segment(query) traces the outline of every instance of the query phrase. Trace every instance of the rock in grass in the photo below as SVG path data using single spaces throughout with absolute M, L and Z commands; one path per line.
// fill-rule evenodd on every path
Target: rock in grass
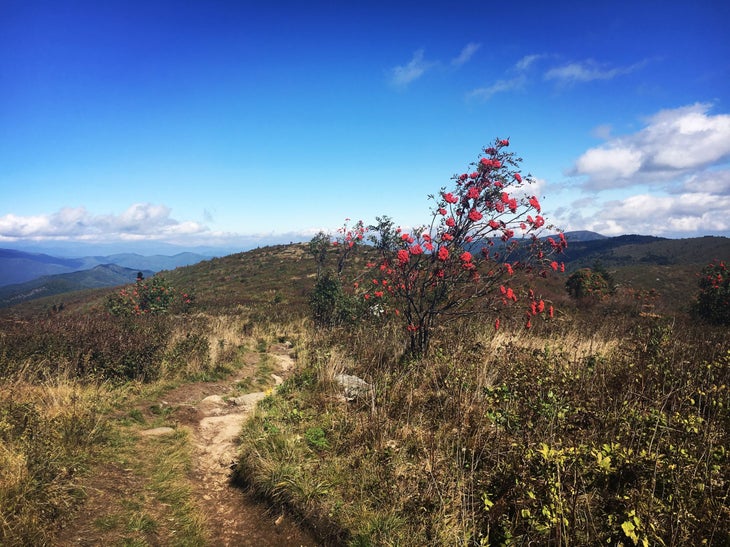
M 371 386 L 366 382 L 357 376 L 345 374 L 338 374 L 334 376 L 334 381 L 343 389 L 345 398 L 349 401 L 351 401 L 359 397 L 366 395 L 370 392 Z

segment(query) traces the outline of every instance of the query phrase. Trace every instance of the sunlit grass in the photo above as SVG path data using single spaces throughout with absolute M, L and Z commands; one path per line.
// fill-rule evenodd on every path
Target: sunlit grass
M 17 376 L 13 381 L 0 385 L 0 505 L 0 544 L 7 545 L 43 544 L 50 537 L 53 520 L 67 515 L 85 496 L 80 479 L 92 460 L 95 449 L 106 439 L 107 427 L 102 416 L 111 401 L 111 395 L 107 385 L 86 385 L 59 377 L 42 384 L 33 384 Z
M 437 334 L 439 342 L 427 358 L 403 361 L 402 346 L 381 335 L 377 344 L 360 343 L 361 330 L 344 339 L 341 332 L 300 334 L 298 351 L 304 368 L 261 404 L 253 420 L 245 426 L 239 476 L 265 497 L 290 505 L 334 539 L 352 544 L 471 545 L 533 541 L 540 544 L 658 543 L 683 544 L 703 538 L 710 544 L 722 544 L 727 535 L 728 454 L 719 447 L 730 440 L 727 417 L 730 358 L 727 332 L 683 324 L 662 316 L 606 317 L 590 312 L 582 319 L 543 325 L 535 330 L 486 328 L 477 320 Z M 373 393 L 346 403 L 333 378 L 339 372 L 360 375 L 373 385 Z M 676 512 L 683 514 L 684 527 L 673 525 Z M 316 430 L 318 443 L 308 438 Z

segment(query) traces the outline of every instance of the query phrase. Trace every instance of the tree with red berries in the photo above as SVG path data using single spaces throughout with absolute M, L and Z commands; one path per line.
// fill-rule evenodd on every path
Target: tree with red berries
M 537 315 L 552 316 L 553 310 L 534 291 L 514 282 L 518 278 L 546 276 L 550 272 L 565 268 L 553 258 L 568 246 L 564 234 L 556 231 L 552 237 L 543 237 L 548 229 L 538 197 L 528 191 L 533 178 L 520 172 L 521 159 L 508 151 L 509 141 L 497 139 L 464 173 L 452 176 L 453 186 L 428 197 L 434 202 L 429 223 L 411 231 L 395 230 L 395 239 L 391 223 L 381 221 L 377 226 L 370 227 L 370 238 L 379 252 L 380 259 L 369 263 L 371 280 L 364 284 L 368 289 L 361 296 L 389 310 L 404 322 L 409 339 L 409 351 L 413 354 L 426 354 L 434 328 L 448 320 L 459 316 L 485 312 L 498 313 L 495 327 L 499 328 L 499 309 L 522 300 L 524 304 L 524 324 L 528 329 Z

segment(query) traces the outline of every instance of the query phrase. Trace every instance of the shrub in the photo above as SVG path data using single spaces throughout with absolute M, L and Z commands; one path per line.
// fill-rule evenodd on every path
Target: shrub
M 584 268 L 572 273 L 566 282 L 566 289 L 569 295 L 576 299 L 586 301 L 596 301 L 601 299 L 612 292 L 609 282 L 601 271 L 593 270 L 589 268 Z
M 334 326 L 349 322 L 355 317 L 355 303 L 352 297 L 344 292 L 340 278 L 331 272 L 325 272 L 318 279 L 310 295 L 310 306 L 315 322 L 322 326 Z
M 104 387 L 87 386 L 55 378 L 52 382 L 32 385 L 17 381 L 11 384 L 0 385 L 0 545 L 9 546 L 34 545 L 51 545 L 54 529 L 83 498 L 85 494 L 79 485 L 79 476 L 87 466 L 100 444 L 106 441 L 108 429 L 100 413 L 108 402 L 108 393 Z
M 730 325 L 730 273 L 724 261 L 715 261 L 702 268 L 698 282 L 700 290 L 693 307 L 695 314 L 711 323 L 719 325 Z
M 170 312 L 177 313 L 187 311 L 192 304 L 192 296 L 188 293 L 176 291 L 162 276 L 155 276 L 147 281 L 139 274 L 135 285 L 130 289 L 126 287 L 121 289 L 118 293 L 111 295 L 107 300 L 107 308 L 112 314 L 120 316 L 128 316 L 148 314 L 161 314 Z
M 321 427 L 310 427 L 305 431 L 304 436 L 308 444 L 313 448 L 320 451 L 327 449 L 329 445 L 326 438 L 326 434 Z

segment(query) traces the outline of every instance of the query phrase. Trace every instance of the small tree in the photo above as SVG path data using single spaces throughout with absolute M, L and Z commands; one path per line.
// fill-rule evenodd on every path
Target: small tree
M 730 272 L 725 262 L 716 260 L 703 268 L 700 274 L 698 283 L 700 291 L 692 308 L 695 314 L 711 323 L 719 325 L 730 325 Z
M 317 280 L 310 296 L 309 303 L 313 318 L 320 326 L 334 326 L 352 321 L 356 314 L 357 306 L 352 295 L 344 291 L 341 276 L 348 259 L 355 250 L 358 244 L 363 241 L 366 230 L 362 221 L 357 222 L 353 227 L 348 226 L 350 219 L 346 219 L 342 227 L 337 230 L 337 235 L 333 238 L 322 230 L 309 242 L 309 252 L 314 256 L 317 263 Z M 336 272 L 324 268 L 328 251 L 333 246 L 339 250 Z
M 611 273 L 601 261 L 597 259 L 594 263 L 592 268 L 593 272 L 602 276 L 606 282 L 608 289 L 608 294 L 613 295 L 616 293 L 617 287 L 616 281 Z
M 376 217 L 377 224 L 368 227 L 369 234 L 368 239 L 380 252 L 395 252 L 400 246 L 400 231 L 395 225 L 394 221 L 386 214 L 381 217 Z
M 308 247 L 309 252 L 313 257 L 317 265 L 317 280 L 322 275 L 322 271 L 326 263 L 327 253 L 330 247 L 331 241 L 331 236 L 323 231 L 319 231 L 309 242 Z
M 378 301 L 404 322 L 409 338 L 409 351 L 415 355 L 427 352 L 433 329 L 447 320 L 461 315 L 492 311 L 517 301 L 519 288 L 511 286 L 517 274 L 545 276 L 551 270 L 565 269 L 563 265 L 551 259 L 551 255 L 561 252 L 568 244 L 563 234 L 544 239 L 539 237 L 547 226 L 537 197 L 526 191 L 526 186 L 532 182 L 531 176 L 519 173 L 520 158 L 506 151 L 510 141 L 497 139 L 466 172 L 453 177 L 454 185 L 448 192 L 445 187 L 436 195 L 428 196 L 434 203 L 429 224 L 407 232 L 394 228 L 388 217 L 378 218 L 378 224 L 371 227 L 371 238 L 380 253 L 380 260 L 369 263 L 372 279 L 365 284 L 364 298 Z M 552 309 L 531 290 L 524 289 L 526 300 L 525 325 L 529 329 L 533 317 L 541 313 L 552 314 Z
M 338 229 L 337 234 L 332 244 L 339 248 L 340 252 L 337 267 L 337 277 L 341 276 L 348 258 L 356 248 L 358 244 L 362 242 L 367 229 L 361 219 L 351 228 L 348 224 L 350 220 L 348 217 L 342 227 Z

